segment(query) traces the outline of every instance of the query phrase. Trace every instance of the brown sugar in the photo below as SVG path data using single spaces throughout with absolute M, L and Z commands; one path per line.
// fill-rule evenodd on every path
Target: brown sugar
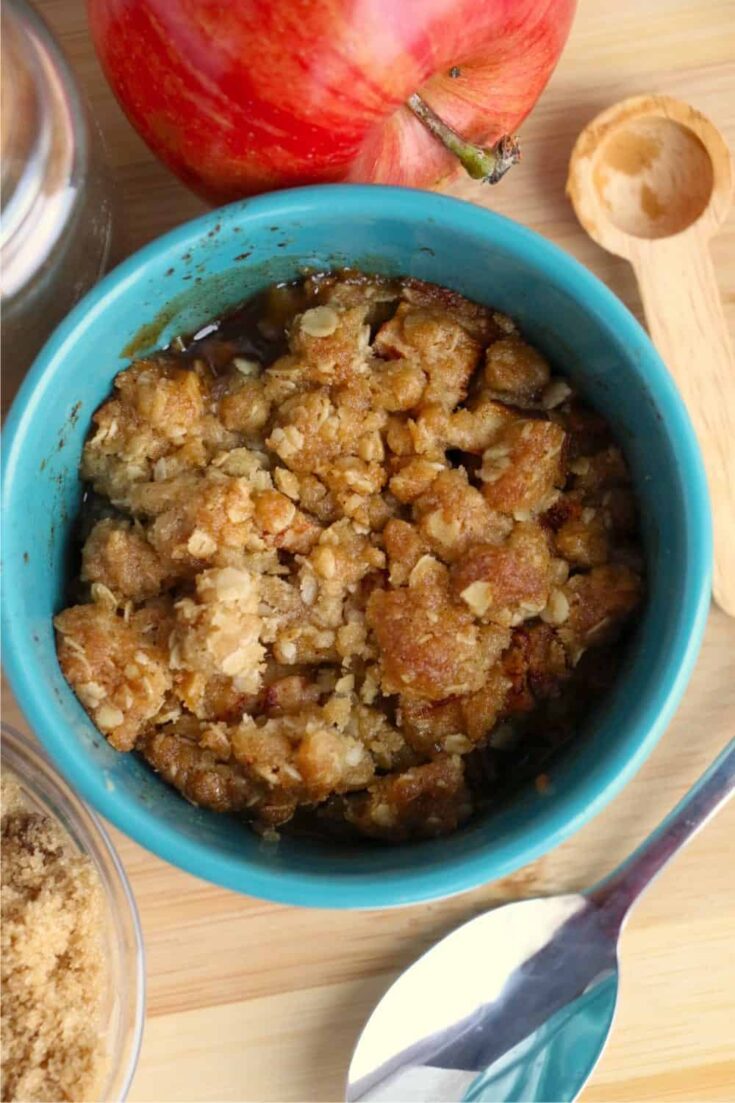
M 104 1058 L 100 1027 L 105 973 L 100 934 L 103 920 L 103 898 L 98 874 L 89 858 L 72 852 L 68 838 L 55 820 L 29 807 L 16 780 L 6 774 L 2 779 L 2 886 L 1 895 L 2 929 L 1 1095 L 3 1101 L 78 1101 L 98 1098 Z

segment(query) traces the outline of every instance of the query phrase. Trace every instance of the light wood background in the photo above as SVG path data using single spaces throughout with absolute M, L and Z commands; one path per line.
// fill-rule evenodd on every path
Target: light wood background
M 161 1103 L 169 1100 L 338 1101 L 351 1051 L 369 1011 L 395 975 L 444 932 L 498 900 L 575 889 L 589 884 L 615 865 L 651 830 L 735 732 L 735 622 L 713 609 L 696 673 L 674 723 L 644 768 L 612 806 L 565 845 L 512 878 L 448 902 L 383 913 L 308 912 L 251 900 L 213 887 L 169 867 L 114 833 L 141 909 L 148 957 L 148 1021 L 131 1100 Z M 583 1096 L 585 1103 L 735 1100 L 735 806 L 722 813 L 659 880 L 638 907 L 623 938 L 621 1001 L 611 1042 Z M 454 186 L 453 192 L 507 213 L 557 242 L 598 274 L 638 315 L 641 306 L 628 264 L 603 253 L 580 229 L 564 197 L 565 168 L 577 132 L 597 112 L 621 97 L 656 90 L 686 99 L 713 118 L 735 149 L 735 2 L 726 0 L 582 0 L 569 45 L 547 91 L 522 131 L 525 158 L 492 193 L 468 181 Z M 59 35 L 88 92 L 108 142 L 126 221 L 116 245 L 116 259 L 200 210 L 202 205 L 158 165 L 125 121 L 101 77 L 86 32 L 83 0 L 43 0 L 39 6 Z M 731 218 L 712 250 L 730 325 L 735 324 L 735 221 Z M 6 697 L 6 716 L 13 723 L 15 711 Z

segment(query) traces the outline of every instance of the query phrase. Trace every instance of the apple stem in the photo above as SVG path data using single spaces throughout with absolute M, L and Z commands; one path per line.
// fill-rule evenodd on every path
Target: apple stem
M 517 139 L 509 135 L 502 135 L 492 147 L 481 147 L 464 139 L 438 116 L 419 94 L 415 93 L 407 99 L 407 105 L 424 125 L 459 161 L 471 177 L 492 184 L 497 183 L 513 165 L 520 160 L 520 147 Z

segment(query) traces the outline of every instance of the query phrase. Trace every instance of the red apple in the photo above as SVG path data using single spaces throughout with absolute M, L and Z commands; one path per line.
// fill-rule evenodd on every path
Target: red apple
M 534 106 L 565 44 L 576 0 L 87 0 L 92 34 L 109 81 L 130 120 L 153 150 L 194 190 L 216 203 L 284 186 L 342 180 L 380 182 L 429 187 L 457 167 L 456 160 L 406 103 L 427 104 L 452 129 L 473 142 L 492 143 L 513 131 Z

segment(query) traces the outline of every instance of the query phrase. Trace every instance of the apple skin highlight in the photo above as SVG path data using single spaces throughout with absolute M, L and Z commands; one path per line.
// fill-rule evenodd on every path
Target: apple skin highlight
M 576 0 L 308 0 L 88 0 L 89 26 L 106 75 L 126 115 L 156 155 L 192 189 L 214 204 L 277 188 L 343 180 L 430 187 L 459 168 L 458 162 L 406 105 L 415 92 L 450 127 L 468 141 L 489 147 L 514 131 L 531 110 L 554 69 L 567 38 Z

